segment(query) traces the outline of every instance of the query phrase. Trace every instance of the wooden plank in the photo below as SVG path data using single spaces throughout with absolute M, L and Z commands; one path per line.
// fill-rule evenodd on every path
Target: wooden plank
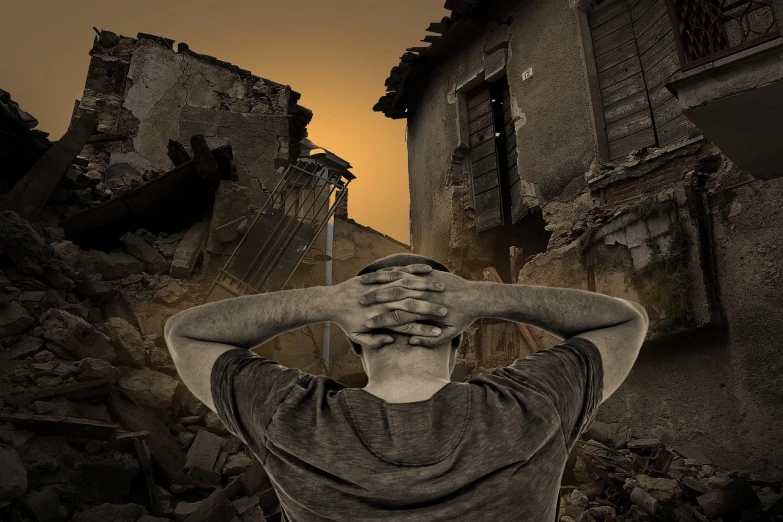
M 497 169 L 487 173 L 473 178 L 473 190 L 475 195 L 478 196 L 489 190 L 499 186 L 498 175 Z
M 90 398 L 95 398 L 107 395 L 110 390 L 110 383 L 105 379 L 99 379 L 90 381 L 52 388 L 38 390 L 34 397 L 34 400 L 40 400 L 55 397 L 60 397 L 72 400 L 82 400 Z
M 637 39 L 649 31 L 662 16 L 668 16 L 668 10 L 665 1 L 657 1 L 646 11 L 634 20 L 634 31 Z
M 638 57 L 634 56 L 606 70 L 599 74 L 599 84 L 602 89 L 606 88 L 641 72 L 641 64 Z
M 475 221 L 476 219 L 476 231 L 481 232 L 501 224 L 502 220 L 500 208 L 492 208 L 476 214 Z
M 133 445 L 139 459 L 140 463 L 145 479 L 145 484 L 150 504 L 150 511 L 153 516 L 158 517 L 163 517 L 163 510 L 160 501 L 157 486 L 154 479 L 154 475 L 151 463 L 151 457 L 148 445 L 145 440 L 137 438 L 133 438 Z
M 665 0 L 640 0 L 630 8 L 632 20 L 635 22 L 643 16 L 654 6 L 659 3 L 663 4 L 666 8 Z
M 667 102 L 669 99 L 674 98 L 670 91 L 666 88 L 664 83 L 662 83 L 656 87 L 650 89 L 649 98 L 650 96 L 650 102 L 653 108 L 654 109 L 662 104 Z
M 471 161 L 476 162 L 485 157 L 495 154 L 495 143 L 493 139 L 484 143 L 475 148 L 471 149 Z
M 118 420 L 128 431 L 148 431 L 149 435 L 146 440 L 149 446 L 152 462 L 168 483 L 185 485 L 190 482 L 182 471 L 185 455 L 180 445 L 174 438 L 166 426 L 156 416 L 123 397 L 118 393 L 112 393 L 111 400 L 107 405 L 113 417 Z
M 598 40 L 593 39 L 593 46 L 596 57 L 598 57 L 605 53 L 610 51 L 619 45 L 633 39 L 634 35 L 632 26 L 630 24 L 607 36 L 608 37 Z
M 605 106 L 611 105 L 640 91 L 645 91 L 645 85 L 643 75 L 640 73 L 601 90 L 602 103 Z
M 505 151 L 507 155 L 515 150 L 516 150 L 516 134 L 512 134 L 505 142 Z
M 664 35 L 671 29 L 670 19 L 667 12 L 664 11 L 657 20 L 652 23 L 649 30 L 648 30 L 637 38 L 637 43 L 640 55 L 652 47 L 652 45 L 658 41 L 656 38 L 660 39 Z
M 472 172 L 473 176 L 479 176 L 497 168 L 498 167 L 497 156 L 493 154 L 482 159 L 476 162 L 472 162 Z
M 475 107 L 481 103 L 490 100 L 490 93 L 489 86 L 483 85 L 479 87 L 466 94 L 466 99 L 467 107 L 469 110 Z
M 655 146 L 655 135 L 651 126 L 642 131 L 614 141 L 610 141 L 609 145 L 610 151 L 610 158 L 613 160 L 627 156 L 631 152 L 642 148 Z
M 653 115 L 656 128 L 659 128 L 683 114 L 683 108 L 681 102 L 676 98 L 672 96 L 668 101 L 653 109 Z
M 38 415 L 23 413 L 12 413 L 0 412 L 0 423 L 10 422 L 18 429 L 26 430 L 45 435 L 65 435 L 90 439 L 106 439 L 114 435 L 121 428 L 117 424 L 72 417 L 49 415 Z
M 645 71 L 649 69 L 655 65 L 668 55 L 672 50 L 676 51 L 676 44 L 673 31 L 670 31 L 662 36 L 658 42 L 657 42 L 641 56 L 642 65 Z
M 472 134 L 477 131 L 487 126 L 492 125 L 493 118 L 491 112 L 487 112 L 468 124 L 468 134 Z
M 495 134 L 494 129 L 492 125 L 491 125 L 470 134 L 469 139 L 469 147 L 472 149 L 476 148 L 485 143 L 495 138 Z
M 607 134 L 610 141 L 614 141 L 632 134 L 639 132 L 648 127 L 652 127 L 653 123 L 649 110 L 644 110 L 607 125 Z
M 476 213 L 476 228 L 478 232 L 501 224 L 502 220 L 501 213 L 501 200 L 499 188 L 496 188 L 474 197 L 474 202 Z
M 630 12 L 626 9 L 604 23 L 592 28 L 593 41 L 597 41 L 603 38 L 609 37 L 616 32 L 625 26 L 632 24 Z
M 630 96 L 625 98 L 614 104 L 605 107 L 605 120 L 607 124 L 615 122 L 650 107 L 646 91 L 640 91 Z
M 606 52 L 599 57 L 596 58 L 596 64 L 597 72 L 600 73 L 630 58 L 637 56 L 636 42 L 633 40 L 629 40 Z
M 623 12 L 628 10 L 627 4 L 626 0 L 608 0 L 597 6 L 590 12 L 589 18 L 589 24 L 591 29 L 599 27 L 602 24 L 616 17 Z
M 689 121 L 685 115 L 681 115 L 668 123 L 657 128 L 660 145 L 663 146 L 673 142 L 683 137 L 688 136 L 689 130 Z
M 665 58 L 646 72 L 645 71 L 645 76 L 647 84 L 650 88 L 654 88 L 668 81 L 680 68 L 679 57 L 675 49 Z
M 480 104 L 468 110 L 468 122 L 471 123 L 487 114 L 491 114 L 491 103 L 488 99 Z

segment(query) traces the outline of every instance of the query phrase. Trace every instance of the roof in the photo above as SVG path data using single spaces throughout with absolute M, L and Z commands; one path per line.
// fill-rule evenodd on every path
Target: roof
M 340 157 L 323 147 L 317 145 L 307 138 L 303 138 L 300 142 L 302 147 L 300 157 L 318 158 L 330 163 L 339 168 L 346 169 L 346 170 L 352 168 L 351 164 L 346 160 Z
M 456 42 L 477 26 L 482 14 L 488 11 L 490 5 L 504 0 L 445 0 L 444 9 L 451 11 L 450 16 L 443 17 L 440 21 L 431 23 L 425 30 L 431 33 L 427 35 L 420 41 L 430 45 L 407 48 L 405 53 L 400 57 L 400 63 L 392 68 L 385 82 L 386 92 L 373 107 L 374 111 L 384 113 L 387 117 L 395 119 L 406 118 L 408 108 L 422 82 L 439 58 Z

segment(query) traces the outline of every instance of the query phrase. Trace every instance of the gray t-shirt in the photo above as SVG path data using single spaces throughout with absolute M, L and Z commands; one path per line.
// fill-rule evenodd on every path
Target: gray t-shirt
M 432 522 L 450 520 L 536 522 L 552 522 L 556 517 L 560 482 L 568 454 L 579 434 L 589 426 L 601 401 L 603 375 L 600 353 L 590 341 L 574 336 L 556 346 L 515 361 L 513 365 L 475 376 L 466 383 L 449 382 L 429 399 L 411 403 L 388 403 L 359 388 L 349 388 L 327 377 L 307 374 L 237 348 L 219 356 L 212 373 L 212 394 L 217 413 L 230 431 L 244 441 L 264 466 L 280 499 L 285 521 L 296 522 L 333 520 L 354 522 L 388 520 Z

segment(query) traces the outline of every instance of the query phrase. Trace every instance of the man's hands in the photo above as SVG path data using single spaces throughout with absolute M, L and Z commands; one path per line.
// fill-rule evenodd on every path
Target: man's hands
M 438 290 L 434 292 L 424 292 L 408 288 L 405 283 L 389 287 L 388 285 L 368 292 L 360 298 L 360 303 L 366 306 L 385 305 L 391 310 L 373 317 L 367 324 L 371 328 L 385 328 L 410 335 L 409 344 L 433 347 L 452 339 L 463 332 L 476 320 L 480 317 L 478 302 L 480 296 L 478 287 L 472 282 L 449 272 L 433 270 L 427 265 L 410 265 L 430 268 L 419 278 Z M 360 276 L 361 283 L 368 285 L 403 282 L 410 279 L 410 275 L 400 267 L 391 267 Z M 417 322 L 424 320 L 435 322 L 440 326 L 439 333 L 432 330 L 422 333 L 421 328 L 424 326 Z M 439 313 L 440 308 L 445 309 L 447 313 Z M 433 314 L 433 309 L 439 312 Z
M 350 339 L 357 343 L 376 349 L 395 340 L 386 333 L 372 333 L 381 328 L 409 335 L 420 336 L 424 339 L 443 335 L 441 329 L 434 326 L 415 322 L 424 319 L 443 318 L 448 312 L 444 305 L 433 301 L 434 297 L 443 292 L 446 284 L 426 276 L 434 271 L 431 266 L 423 264 L 415 264 L 402 267 L 391 267 L 350 279 L 334 286 L 331 305 L 335 310 L 335 320 Z M 383 324 L 375 324 L 371 319 L 381 316 Z M 373 291 L 368 292 L 370 284 L 377 286 Z

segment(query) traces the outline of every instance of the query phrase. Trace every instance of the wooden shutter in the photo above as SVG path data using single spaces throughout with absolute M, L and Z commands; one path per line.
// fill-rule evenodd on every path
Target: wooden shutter
M 510 203 L 511 207 L 510 212 L 510 219 L 512 224 L 517 222 L 526 215 L 529 208 L 524 201 L 525 194 L 523 190 L 518 169 L 518 157 L 515 128 L 511 110 L 510 92 L 508 83 L 504 83 L 502 87 L 503 119 L 503 131 L 505 140 L 509 185 Z
M 484 84 L 466 95 L 472 188 L 475 213 L 476 230 L 480 232 L 501 224 L 502 220 L 502 203 L 499 179 L 498 151 L 496 146 L 494 122 L 489 84 Z
M 611 160 L 618 159 L 637 149 L 656 146 L 656 138 L 647 90 L 628 0 L 610 0 L 599 5 L 591 12 L 589 17 L 599 85 L 605 117 L 606 131 Z
M 664 85 L 680 68 L 680 62 L 666 0 L 632 0 L 630 5 L 638 51 L 646 84 L 659 146 L 664 146 L 688 134 L 688 122 L 682 111 L 680 103 Z

